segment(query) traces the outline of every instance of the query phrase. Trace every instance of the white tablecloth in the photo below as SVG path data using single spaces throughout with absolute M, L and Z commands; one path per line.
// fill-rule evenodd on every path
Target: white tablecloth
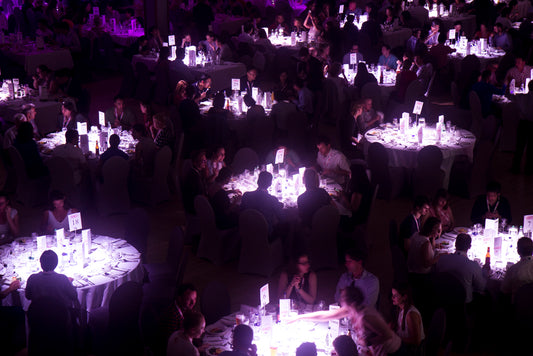
M 124 240 L 105 236 L 93 236 L 89 260 L 83 269 L 79 263 L 80 257 L 76 252 L 69 263 L 68 256 L 63 262 L 59 251 L 55 236 L 47 236 L 47 249 L 55 250 L 60 258 L 59 266 L 54 270 L 74 279 L 73 284 L 76 288 L 81 308 L 89 311 L 98 307 L 107 306 L 114 291 L 122 284 L 128 281 L 141 282 L 144 275 L 139 252 Z M 9 284 L 12 277 L 21 278 L 21 287 L 18 291 L 24 310 L 29 307 L 30 301 L 25 298 L 24 289 L 28 278 L 31 274 L 40 272 L 39 255 L 36 241 L 31 238 L 19 238 L 14 243 L 0 246 L 0 254 L 2 261 L 8 267 L 0 266 L 4 279 L 4 284 Z M 82 237 L 78 234 L 77 238 L 73 238 L 66 249 L 70 251 L 78 249 Z M 3 302 L 3 305 L 14 305 L 13 295 L 9 295 Z
M 25 71 L 30 75 L 34 75 L 36 73 L 36 69 L 39 65 L 43 64 L 47 66 L 53 71 L 64 68 L 73 68 L 73 60 L 70 51 L 71 50 L 58 48 L 47 48 L 39 50 L 33 48 L 33 44 L 29 44 L 18 49 L 14 47 L 5 47 L 1 50 L 7 57 L 20 64 L 24 67 Z

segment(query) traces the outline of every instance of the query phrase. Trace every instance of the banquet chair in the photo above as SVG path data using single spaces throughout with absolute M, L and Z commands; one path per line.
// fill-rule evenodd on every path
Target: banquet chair
M 103 182 L 98 187 L 98 208 L 100 215 L 108 216 L 109 215 L 121 213 L 126 213 L 130 207 L 130 200 L 128 190 L 128 176 L 130 167 L 129 162 L 120 157 L 112 157 L 103 164 L 102 170 Z
M 148 67 L 144 63 L 138 62 L 135 66 L 135 70 L 137 79 L 135 93 L 135 98 L 141 101 L 148 101 L 151 99 L 152 91 L 152 87 L 153 85 Z
M 205 318 L 206 324 L 207 326 L 217 321 L 231 312 L 231 299 L 227 287 L 222 282 L 214 281 L 210 281 L 202 291 L 200 302 L 201 311 Z
M 443 187 L 444 176 L 445 174 L 441 169 L 443 158 L 442 151 L 436 146 L 431 145 L 425 147 L 419 151 L 417 158 L 417 166 L 414 170 L 412 179 L 413 191 L 413 196 L 434 196 L 439 189 Z
M 404 102 L 408 112 L 411 112 L 414 106 L 416 100 L 421 101 L 424 97 L 426 89 L 423 85 L 419 80 L 413 80 L 408 86 L 406 90 Z
M 234 174 L 237 175 L 243 173 L 245 169 L 252 170 L 259 164 L 259 160 L 258 156 L 256 152 L 250 148 L 245 147 L 238 150 L 235 155 L 231 167 Z
M 144 264 L 145 271 L 147 269 L 149 280 L 152 281 L 158 279 L 162 279 L 168 281 L 169 284 L 176 285 L 180 263 L 184 252 L 184 233 L 181 227 L 177 226 L 171 232 L 168 246 L 166 259 L 164 263 L 156 263 Z
M 214 212 L 208 200 L 205 196 L 199 195 L 194 199 L 194 204 L 200 223 L 200 240 L 197 253 L 197 257 L 206 259 L 216 264 L 220 264 L 232 258 L 235 254 L 238 242 L 233 230 L 219 230 L 216 226 Z
M 124 235 L 124 239 L 139 251 L 142 255 L 142 259 L 144 260 L 146 256 L 148 235 L 150 231 L 150 219 L 146 210 L 142 208 L 136 208 L 130 211 L 125 221 Z
M 132 177 L 132 199 L 136 201 L 144 203 L 153 206 L 170 198 L 170 192 L 168 182 L 168 175 L 172 154 L 171 149 L 167 146 L 166 146 L 159 149 L 155 156 L 154 163 L 154 172 L 152 177 Z
M 368 158 L 367 156 L 368 167 L 371 173 L 371 182 L 374 186 L 379 185 L 379 189 L 377 194 L 377 198 L 390 200 L 392 198 L 396 197 L 399 193 L 403 184 L 404 177 L 403 176 L 403 169 L 399 168 L 389 168 L 389 158 L 388 153 L 384 146 L 376 142 L 370 145 L 368 151 Z M 390 173 L 394 170 L 394 175 Z
M 340 217 L 337 209 L 334 206 L 329 205 L 321 207 L 313 216 L 311 233 L 308 244 L 309 244 L 310 258 L 314 270 L 329 269 L 333 269 L 338 268 L 337 234 Z
M 472 125 L 470 131 L 475 135 L 478 140 L 493 140 L 496 138 L 499 125 L 496 118 L 492 115 L 488 115 L 487 117 L 483 117 L 482 111 L 481 104 L 479 97 L 475 91 L 470 91 L 469 96 L 470 110 L 472 118 Z
M 446 328 L 446 314 L 443 308 L 438 308 L 434 313 L 431 319 L 431 321 L 427 330 L 426 337 L 424 341 L 423 350 L 424 350 L 423 354 L 428 356 L 433 355 L 438 355 L 440 347 L 443 345 Z
M 264 216 L 259 211 L 252 209 L 247 209 L 240 214 L 239 219 L 239 230 L 241 237 L 241 247 L 239 263 L 239 273 L 244 273 L 253 274 L 270 277 L 275 269 L 282 264 L 283 255 L 282 248 L 282 242 L 279 238 L 270 243 L 268 240 L 268 224 Z
M 513 338 L 512 343 L 515 344 L 518 352 L 520 349 L 524 350 L 531 347 L 529 338 L 533 330 L 533 308 L 531 305 L 531 300 L 533 300 L 533 282 L 522 286 L 517 290 L 514 296 L 513 310 L 512 331 Z
M 371 82 L 364 85 L 361 90 L 361 97 L 364 98 L 371 98 L 372 100 L 372 104 L 373 108 L 377 111 L 383 111 L 384 105 L 382 101 L 382 95 L 381 90 L 379 86 L 376 82 Z
M 456 82 L 452 80 L 451 85 L 451 91 L 452 101 L 454 105 L 454 106 L 459 107 L 460 103 L 460 95 L 458 86 Z
M 250 145 L 253 150 L 257 153 L 260 161 L 263 161 L 268 152 L 272 147 L 272 145 L 275 127 L 272 119 L 264 117 L 253 120 L 249 139 Z
M 45 162 L 50 174 L 51 181 L 50 184 L 49 192 L 56 190 L 63 192 L 69 201 L 74 206 L 79 207 L 81 203 L 79 193 L 76 188 L 74 177 L 74 171 L 72 167 L 66 159 L 62 157 L 52 157 Z
M 49 177 L 32 178 L 28 177 L 24 161 L 17 149 L 9 146 L 8 151 L 11 162 L 15 171 L 16 179 L 16 196 L 17 200 L 27 206 L 34 206 L 45 203 L 47 199 L 48 188 L 49 184 Z

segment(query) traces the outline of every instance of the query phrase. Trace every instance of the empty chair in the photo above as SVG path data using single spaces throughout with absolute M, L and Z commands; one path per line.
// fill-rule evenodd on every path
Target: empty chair
M 61 157 L 53 157 L 45 161 L 49 171 L 51 180 L 49 191 L 57 190 L 63 192 L 70 202 L 75 206 L 80 206 L 80 198 L 76 188 L 73 168 L 65 158 Z
M 144 259 L 147 249 L 147 243 L 148 235 L 150 231 L 150 223 L 148 214 L 145 209 L 140 208 L 136 208 L 130 212 L 125 222 L 125 228 L 124 239 L 134 247 L 141 253 Z
M 205 196 L 198 195 L 195 199 L 194 204 L 200 224 L 200 241 L 197 253 L 198 257 L 206 259 L 214 263 L 219 264 L 228 260 L 236 253 L 237 244 L 238 240 L 236 238 L 233 230 L 219 230 L 216 226 L 214 212 L 209 202 Z
M 338 211 L 333 205 L 328 205 L 320 208 L 313 216 L 311 233 L 309 243 L 310 258 L 312 262 L 314 270 L 326 269 L 329 268 L 333 269 L 338 267 L 338 260 L 337 243 L 336 239 L 338 226 L 340 218 Z
M 239 229 L 241 237 L 241 249 L 239 263 L 239 272 L 244 273 L 255 274 L 267 277 L 270 277 L 274 270 L 281 265 L 283 256 L 281 239 L 277 239 L 271 243 L 268 242 L 268 225 L 266 219 L 259 211 L 252 209 L 248 209 L 241 213 L 239 219 Z
M 442 163 L 443 159 L 442 151 L 436 146 L 431 145 L 425 147 L 418 153 L 417 160 L 417 166 L 413 173 L 413 190 L 414 196 L 424 195 L 425 196 L 434 196 L 437 191 L 443 187 L 444 173 L 440 167 Z
M 136 201 L 142 202 L 153 206 L 170 198 L 170 192 L 168 182 L 168 175 L 172 154 L 171 150 L 167 145 L 158 150 L 155 156 L 154 165 L 154 174 L 150 177 L 133 177 L 132 182 L 132 198 Z
M 24 161 L 15 147 L 9 147 L 8 150 L 11 162 L 15 170 L 16 178 L 16 199 L 25 205 L 38 205 L 46 202 L 49 183 L 49 178 L 47 177 L 32 178 L 28 177 Z
M 253 150 L 245 147 L 238 150 L 234 157 L 233 161 L 231 166 L 234 174 L 239 174 L 243 173 L 245 169 L 252 170 L 258 165 L 259 161 L 257 153 Z
M 213 281 L 206 286 L 202 292 L 201 299 L 201 311 L 205 318 L 206 324 L 207 325 L 211 324 L 217 321 L 221 318 L 231 313 L 231 302 L 229 293 L 226 287 L 223 283 L 217 281 Z
M 469 177 L 467 177 L 468 181 L 468 190 L 470 197 L 474 197 L 480 194 L 485 193 L 484 188 L 491 179 L 492 179 L 491 168 L 492 159 L 495 153 L 496 145 L 494 142 L 486 140 L 480 140 L 476 144 L 473 163 L 471 169 L 471 173 Z
M 487 117 L 483 117 L 482 109 L 481 104 L 479 97 L 476 92 L 470 90 L 469 96 L 470 110 L 472 118 L 472 122 L 470 130 L 476 137 L 479 140 L 494 140 L 496 136 L 498 129 L 499 124 L 496 118 L 492 115 L 488 115 Z
M 376 142 L 371 144 L 368 150 L 368 158 L 367 156 L 368 167 L 371 173 L 371 181 L 374 186 L 379 185 L 377 197 L 383 199 L 390 199 L 398 195 L 399 192 L 403 183 L 403 170 L 399 168 L 394 169 L 395 172 L 393 180 L 389 166 L 389 158 L 388 153 L 384 146 Z
M 157 279 L 163 279 L 169 282 L 170 285 L 176 285 L 178 271 L 183 253 L 184 247 L 184 233 L 181 227 L 177 226 L 172 232 L 170 236 L 166 260 L 164 263 L 159 263 L 145 264 L 144 267 L 147 270 L 150 281 Z
M 120 157 L 112 157 L 105 162 L 102 168 L 103 181 L 98 188 L 98 210 L 101 215 L 108 215 L 120 213 L 126 213 L 130 207 L 130 201 L 128 189 L 128 177 L 130 165 L 127 161 Z

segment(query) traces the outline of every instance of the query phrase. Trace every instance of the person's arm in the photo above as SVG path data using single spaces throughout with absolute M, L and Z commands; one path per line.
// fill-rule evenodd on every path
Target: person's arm
M 426 242 L 422 247 L 422 251 L 421 251 L 423 259 L 423 266 L 427 268 L 428 267 L 430 267 L 436 263 L 438 259 L 438 255 L 435 255 L 434 252 L 432 244 L 430 242 Z
M 353 194 L 352 192 L 351 198 L 350 205 L 352 212 L 357 212 L 361 204 L 362 198 L 362 194 L 358 192 L 354 192 Z
M 303 26 L 309 30 L 310 28 L 311 30 L 313 23 L 309 24 L 309 21 L 310 19 L 312 23 L 311 15 L 310 17 L 311 12 L 309 11 L 303 25 L 305 25 Z
M 12 213 L 12 209 L 9 205 L 6 208 L 6 219 L 10 229 L 12 235 L 16 237 L 19 233 L 20 232 L 19 227 L 19 217 L 17 212 L 14 217 L 11 217 Z
M 20 282 L 17 278 L 17 280 L 12 281 L 9 286 L 9 287 L 4 290 L 0 292 L 0 300 L 4 299 L 6 297 L 12 292 L 20 288 Z
M 419 345 L 422 340 L 422 321 L 419 314 L 415 312 L 409 312 L 406 317 L 406 323 L 409 337 L 402 338 L 402 342 L 406 344 L 413 345 Z
M 296 287 L 296 291 L 302 298 L 307 304 L 314 304 L 315 300 L 316 300 L 317 290 L 317 277 L 315 273 L 311 272 L 309 275 L 309 291 L 307 292 L 301 288 Z
M 300 320 L 317 321 L 324 321 L 335 320 L 340 319 L 349 315 L 349 311 L 346 307 L 342 307 L 334 310 L 320 311 L 304 314 L 299 315 L 292 318 L 289 323 Z

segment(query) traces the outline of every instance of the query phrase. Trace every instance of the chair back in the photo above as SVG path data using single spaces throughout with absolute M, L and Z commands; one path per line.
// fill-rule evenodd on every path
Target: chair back
M 61 157 L 52 157 L 46 161 L 46 165 L 48 168 L 51 177 L 50 190 L 58 190 L 68 195 L 73 191 L 75 187 L 74 172 L 73 168 L 65 158 Z
M 452 81 L 451 86 L 451 94 L 453 103 L 457 108 L 460 104 L 460 95 L 458 86 L 456 82 L 454 81 Z
M 432 276 L 434 299 L 435 304 L 440 307 L 444 307 L 452 305 L 461 305 L 465 303 L 466 299 L 466 291 L 464 286 L 456 276 L 448 272 L 440 272 L 435 274 Z
M 379 111 L 383 111 L 383 107 L 381 90 L 377 82 L 370 82 L 363 85 L 363 86 L 361 90 L 361 97 L 364 98 L 371 98 L 372 100 L 372 105 L 375 110 Z
M 392 185 L 391 176 L 389 170 L 389 158 L 386 148 L 381 144 L 376 142 L 371 144 L 368 150 L 368 158 L 367 156 L 368 167 L 371 173 L 371 181 L 374 186 L 379 185 L 378 198 L 389 198 L 392 191 Z
M 222 283 L 217 281 L 211 281 L 204 289 L 201 296 L 201 311 L 205 318 L 206 324 L 207 325 L 214 323 L 231 312 L 231 301 L 229 293 L 226 286 Z
M 9 155 L 16 174 L 18 183 L 20 184 L 24 184 L 28 182 L 29 180 L 26 169 L 25 164 L 20 154 L 16 148 L 12 146 L 8 148 Z
M 234 174 L 239 174 L 243 173 L 245 169 L 252 170 L 258 165 L 259 161 L 258 155 L 255 151 L 250 148 L 245 147 L 238 150 L 233 160 L 232 165 L 232 169 Z
M 162 201 L 168 200 L 170 197 L 170 193 L 168 183 L 168 175 L 170 164 L 172 158 L 172 154 L 171 150 L 168 146 L 164 146 L 157 152 L 155 156 L 154 167 L 154 173 L 153 178 L 151 183 L 151 197 L 152 203 L 156 204 Z
M 480 140 L 475 143 L 474 157 L 469 185 L 469 195 L 473 197 L 484 193 L 484 189 L 491 178 L 491 171 L 490 169 L 494 153 L 497 145 L 493 142 L 488 140 Z
M 472 119 L 470 130 L 476 137 L 476 138 L 480 139 L 482 134 L 483 126 L 483 116 L 482 112 L 481 103 L 479 97 L 475 91 L 470 91 L 469 96 L 470 111 Z
M 181 226 L 177 226 L 171 233 L 167 252 L 167 257 L 166 261 L 172 268 L 172 275 L 177 275 L 180 264 L 183 257 L 184 251 L 184 245 L 185 239 L 184 232 Z
M 214 212 L 206 196 L 199 195 L 194 198 L 194 206 L 200 222 L 200 241 L 197 253 L 198 257 L 207 259 L 215 263 L 220 263 L 222 259 L 222 253 L 223 247 L 221 235 L 216 226 Z
M 264 158 L 273 145 L 272 142 L 274 134 L 275 126 L 273 120 L 267 117 L 259 119 L 254 120 L 251 129 L 250 145 L 253 150 L 258 153 L 258 157 Z
M 142 208 L 137 208 L 130 211 L 126 219 L 125 224 L 125 233 L 124 239 L 130 243 L 133 246 L 142 254 L 144 259 L 147 249 L 147 243 L 148 235 L 150 231 L 150 222 L 148 214 L 146 210 Z
M 128 187 L 128 178 L 130 166 L 127 160 L 120 157 L 110 157 L 104 164 L 102 168 L 103 183 L 100 187 L 99 198 L 99 210 L 101 214 L 108 215 L 118 213 L 124 213 L 128 211 L 130 207 L 130 201 Z
M 42 297 L 32 301 L 29 307 L 27 314 L 29 328 L 28 351 L 28 355 L 69 355 L 73 350 L 73 340 L 72 336 L 69 312 L 67 306 L 56 298 L 50 297 Z
M 152 93 L 152 82 L 150 78 L 150 73 L 146 64 L 141 62 L 137 62 L 135 66 L 136 76 L 137 74 L 137 80 L 135 94 L 135 98 L 144 101 L 150 100 Z
M 240 214 L 239 221 L 239 230 L 241 237 L 241 249 L 239 263 L 239 272 L 244 273 L 255 274 L 270 277 L 272 270 L 280 264 L 273 263 L 272 256 L 272 250 L 268 240 L 268 224 L 262 213 L 254 209 L 247 209 Z M 278 259 L 277 263 L 282 262 Z
M 481 64 L 480 60 L 476 55 L 472 54 L 465 56 L 461 61 L 460 66 L 460 75 L 469 75 L 477 71 L 479 72 L 481 69 Z
M 439 189 L 443 187 L 444 173 L 440 167 L 443 160 L 443 156 L 441 150 L 435 146 L 425 146 L 419 153 L 417 159 L 418 163 L 413 173 L 413 190 L 415 196 L 421 195 L 430 196 L 434 196 Z
M 309 242 L 310 246 L 310 257 L 314 270 L 317 270 L 338 267 L 337 252 L 337 244 L 336 240 L 337 232 L 340 216 L 337 209 L 331 205 L 321 207 L 318 211 L 315 212 L 312 221 L 312 229 Z
M 422 99 L 426 90 L 424 87 L 423 83 L 422 83 L 418 80 L 413 80 L 408 86 L 406 90 L 405 98 L 404 102 L 407 107 L 411 109 L 414 105 L 415 101 Z
M 438 308 L 434 313 L 427 331 L 425 341 L 425 355 L 437 355 L 440 348 L 443 343 L 446 330 L 446 314 L 444 309 Z

